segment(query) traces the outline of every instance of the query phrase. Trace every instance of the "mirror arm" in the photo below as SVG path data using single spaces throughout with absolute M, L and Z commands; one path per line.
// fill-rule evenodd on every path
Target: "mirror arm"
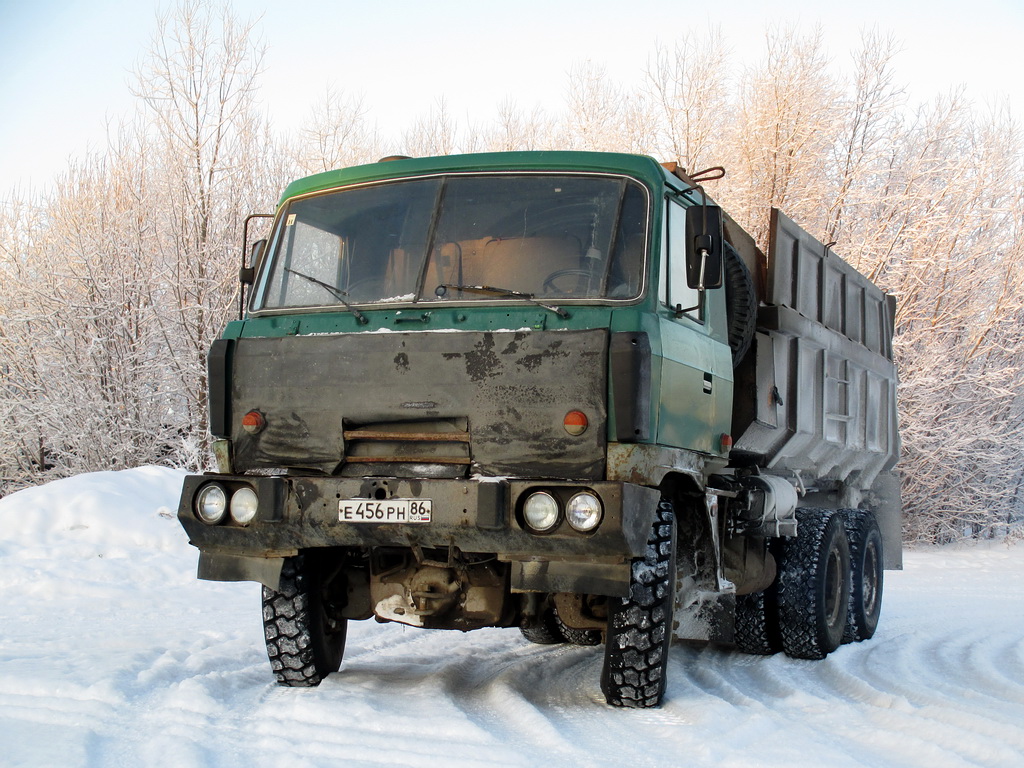
M 674 310 L 674 315 L 675 319 L 679 319 L 688 313 L 701 309 L 702 304 L 700 303 L 694 306 L 684 309 L 681 304 L 677 304 Z
M 685 314 L 700 309 L 703 304 L 703 296 L 706 291 L 705 284 L 705 269 L 709 251 L 705 248 L 701 248 L 700 252 L 701 256 L 701 264 L 698 289 L 698 304 L 693 307 L 683 309 L 681 304 L 677 304 L 674 310 L 674 316 L 677 320 Z
M 242 237 L 243 241 L 241 265 L 239 272 L 240 287 L 239 296 L 239 319 L 244 318 L 245 294 L 245 289 L 246 285 L 250 285 L 254 282 L 255 274 L 255 264 L 246 265 L 246 258 L 247 254 L 249 225 L 252 220 L 258 218 L 273 219 L 275 214 L 260 214 L 251 214 L 244 219 Z

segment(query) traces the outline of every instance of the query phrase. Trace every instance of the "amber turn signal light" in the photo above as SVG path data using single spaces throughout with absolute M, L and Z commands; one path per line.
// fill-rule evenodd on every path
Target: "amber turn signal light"
M 565 415 L 563 424 L 565 431 L 571 435 L 576 436 L 580 435 L 585 432 L 588 427 L 588 420 L 585 414 L 580 411 L 571 411 Z
M 259 432 L 265 427 L 266 423 L 262 414 L 256 410 L 252 410 L 244 415 L 242 419 L 242 426 L 245 431 L 250 434 L 255 434 Z

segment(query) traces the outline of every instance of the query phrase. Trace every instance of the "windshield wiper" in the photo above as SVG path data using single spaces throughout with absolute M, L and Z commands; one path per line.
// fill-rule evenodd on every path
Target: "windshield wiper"
M 307 274 L 297 271 L 287 267 L 283 267 L 286 272 L 296 275 L 324 288 L 337 298 L 342 305 L 356 317 L 357 322 L 364 325 L 369 322 L 365 315 L 353 306 L 344 298 L 345 293 L 335 286 L 320 280 Z
M 454 290 L 490 294 L 505 298 L 521 298 L 532 302 L 543 308 L 553 312 L 563 319 L 567 319 L 571 316 L 567 311 L 557 306 L 543 302 L 536 298 L 530 293 L 484 285 L 439 284 L 435 290 L 435 295 L 440 298 L 444 297 L 449 289 Z

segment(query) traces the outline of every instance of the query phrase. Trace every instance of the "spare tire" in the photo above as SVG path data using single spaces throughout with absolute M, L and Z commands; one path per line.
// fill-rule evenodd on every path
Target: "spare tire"
M 750 348 L 755 330 L 757 314 L 757 300 L 751 275 L 746 265 L 736 250 L 726 241 L 723 248 L 724 258 L 724 275 L 729 343 L 734 367 L 740 362 Z

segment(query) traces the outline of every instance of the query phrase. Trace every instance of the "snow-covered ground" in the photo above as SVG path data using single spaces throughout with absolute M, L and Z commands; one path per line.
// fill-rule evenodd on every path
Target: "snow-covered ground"
M 75 477 L 0 499 L 0 766 L 482 766 L 829 766 L 1001 766 L 1024 767 L 1024 547 L 992 546 L 907 553 L 905 572 L 888 572 L 882 623 L 873 641 L 843 647 L 823 662 L 754 657 L 707 648 L 673 647 L 667 700 L 660 710 L 620 711 L 604 706 L 599 689 L 600 649 L 532 646 L 514 629 L 457 633 L 433 632 L 367 622 L 352 622 L 343 669 L 316 689 L 283 689 L 274 685 L 263 647 L 258 585 L 202 583 L 194 578 L 197 556 L 173 516 L 182 474 L 157 467 Z

